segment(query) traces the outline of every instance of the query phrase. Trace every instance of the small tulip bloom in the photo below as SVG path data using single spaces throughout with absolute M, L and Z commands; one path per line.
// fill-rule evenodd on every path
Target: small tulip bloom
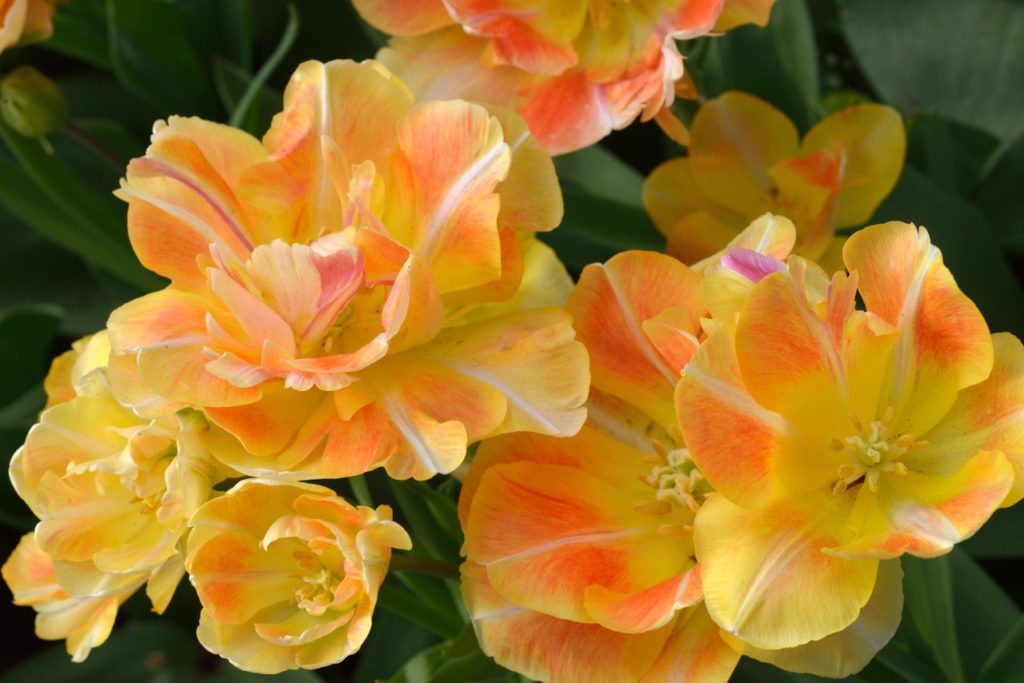
M 395 478 L 425 478 L 457 468 L 470 441 L 514 429 L 568 436 L 582 424 L 587 381 L 585 351 L 573 338 L 569 315 L 555 308 L 559 286 L 537 298 L 523 295 L 530 282 L 567 279 L 563 267 L 532 234 L 556 227 L 563 209 L 553 165 L 516 114 L 459 101 L 416 103 L 407 88 L 379 64 L 339 62 L 300 65 L 285 92 L 285 107 L 261 142 L 239 130 L 199 120 L 177 118 L 158 124 L 146 156 L 132 161 L 119 195 L 129 202 L 129 233 L 142 263 L 173 281 L 168 288 L 126 304 L 111 315 L 109 328 L 116 356 L 133 358 L 142 384 L 159 399 L 203 409 L 211 420 L 241 440 L 248 453 L 224 462 L 245 474 L 297 478 L 350 476 L 384 465 Z M 529 300 L 549 308 L 517 310 L 515 304 Z
M 67 0 L 0 0 L 0 52 L 14 45 L 45 40 L 53 34 L 52 18 L 57 4 Z
M 339 662 L 359 649 L 369 632 L 378 590 L 385 577 L 393 548 L 408 550 L 412 544 L 406 532 L 391 520 L 391 511 L 386 505 L 374 509 L 352 506 L 325 487 L 248 479 L 201 507 L 192 518 L 188 549 L 188 570 L 203 606 L 198 633 L 200 643 L 240 669 L 270 675 L 291 669 L 314 669 Z
M 1018 417 L 1024 398 L 1024 347 L 1010 334 L 991 335 L 978 309 L 958 288 L 926 231 L 900 222 L 864 228 L 849 239 L 843 250 L 847 270 L 830 278 L 800 257 L 755 271 L 731 265 L 752 279 L 738 306 L 735 323 L 714 328 L 684 371 L 675 393 L 679 424 L 692 457 L 715 491 L 701 506 L 694 525 L 695 550 L 701 563 L 705 603 L 716 624 L 750 644 L 752 651 L 798 647 L 848 630 L 861 617 L 886 576 L 886 561 L 908 553 L 921 557 L 939 556 L 975 532 L 997 508 L 1017 502 L 1023 495 L 1024 440 Z M 867 310 L 856 309 L 858 294 Z
M 835 230 L 865 223 L 894 187 L 904 165 L 905 135 L 900 115 L 887 105 L 860 104 L 838 111 L 815 125 L 801 140 L 794 124 L 781 112 L 759 98 L 740 92 L 729 92 L 703 105 L 692 120 L 688 156 L 667 161 L 653 171 L 644 186 L 644 203 L 655 224 L 668 240 L 668 251 L 686 263 L 696 262 L 724 248 L 750 221 L 767 212 L 789 217 L 797 228 L 796 253 L 824 263 L 838 263 L 842 242 L 835 238 Z
M 367 21 L 394 37 L 378 58 L 406 80 L 417 94 L 426 99 L 458 97 L 499 104 L 517 109 L 543 146 L 556 155 L 592 145 L 615 129 L 622 129 L 640 116 L 644 121 L 665 114 L 673 99 L 676 84 L 683 76 L 683 59 L 674 41 L 709 35 L 722 17 L 721 31 L 748 22 L 766 23 L 773 0 L 730 0 L 723 16 L 723 0 L 635 0 L 626 3 L 603 0 L 562 0 L 558 2 L 495 0 L 426 0 L 397 4 L 388 0 L 355 0 L 355 6 Z

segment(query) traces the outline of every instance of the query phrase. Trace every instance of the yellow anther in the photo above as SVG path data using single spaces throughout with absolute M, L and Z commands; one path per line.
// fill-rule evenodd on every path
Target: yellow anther
M 661 500 L 656 501 L 641 503 L 634 506 L 634 510 L 641 513 L 657 515 L 662 515 L 670 513 L 672 509 L 671 504 Z
M 845 450 L 845 444 L 836 437 L 831 437 L 828 441 L 828 447 L 832 450 L 838 452 Z
M 657 532 L 658 534 L 667 538 L 686 538 L 692 535 L 693 529 L 692 525 L 686 524 L 663 524 L 658 527 Z
M 888 426 L 891 422 L 894 416 L 894 407 L 890 405 L 886 410 L 881 421 L 883 425 Z

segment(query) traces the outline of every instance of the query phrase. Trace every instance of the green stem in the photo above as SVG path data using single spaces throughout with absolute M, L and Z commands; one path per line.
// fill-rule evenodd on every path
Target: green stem
M 299 15 L 294 4 L 290 3 L 288 7 L 289 19 L 281 39 L 274 51 L 252 79 L 230 118 L 230 125 L 234 127 L 240 127 L 263 86 L 291 48 L 297 38 L 299 29 Z
M 459 568 L 455 564 L 431 558 L 408 555 L 397 555 L 392 555 L 390 566 L 391 571 L 399 571 L 412 572 L 434 576 L 446 579 L 459 579 Z

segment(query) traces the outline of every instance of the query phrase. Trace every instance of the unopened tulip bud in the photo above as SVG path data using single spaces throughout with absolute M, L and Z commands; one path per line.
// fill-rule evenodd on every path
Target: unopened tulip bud
M 0 83 L 0 112 L 5 122 L 22 135 L 32 138 L 41 138 L 61 126 L 67 118 L 67 106 L 64 97 L 53 81 L 31 66 L 24 66 L 16 69 L 5 76 Z

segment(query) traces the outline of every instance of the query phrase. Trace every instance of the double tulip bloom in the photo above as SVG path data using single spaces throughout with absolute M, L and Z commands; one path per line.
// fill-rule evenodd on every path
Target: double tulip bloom
M 625 128 L 639 116 L 644 120 L 670 115 L 667 111 L 683 73 L 683 58 L 674 41 L 695 38 L 750 22 L 766 24 L 774 0 L 635 0 L 626 3 L 609 0 L 420 0 L 398 3 L 387 0 L 355 0 L 355 6 L 369 23 L 395 37 L 377 57 L 402 77 L 419 96 L 431 99 L 456 97 L 494 103 L 517 109 L 542 145 L 556 155 L 592 145 L 615 129 Z
M 832 276 L 799 256 L 789 256 L 798 236 L 792 222 L 766 215 L 721 251 L 691 269 L 666 256 L 632 251 L 585 270 L 568 306 L 591 356 L 593 385 L 587 426 L 570 440 L 511 434 L 483 444 L 459 500 L 466 536 L 463 592 L 482 645 L 500 664 L 547 681 L 725 681 L 742 654 L 793 671 L 840 677 L 859 671 L 896 632 L 902 607 L 901 554 L 936 557 L 976 531 L 997 508 L 1015 503 L 1024 495 L 1024 435 L 1019 426 L 1024 348 L 1012 335 L 990 335 L 977 309 L 959 290 L 924 230 L 896 222 L 856 232 L 844 248 L 847 269 Z M 858 292 L 868 310 L 854 306 Z

